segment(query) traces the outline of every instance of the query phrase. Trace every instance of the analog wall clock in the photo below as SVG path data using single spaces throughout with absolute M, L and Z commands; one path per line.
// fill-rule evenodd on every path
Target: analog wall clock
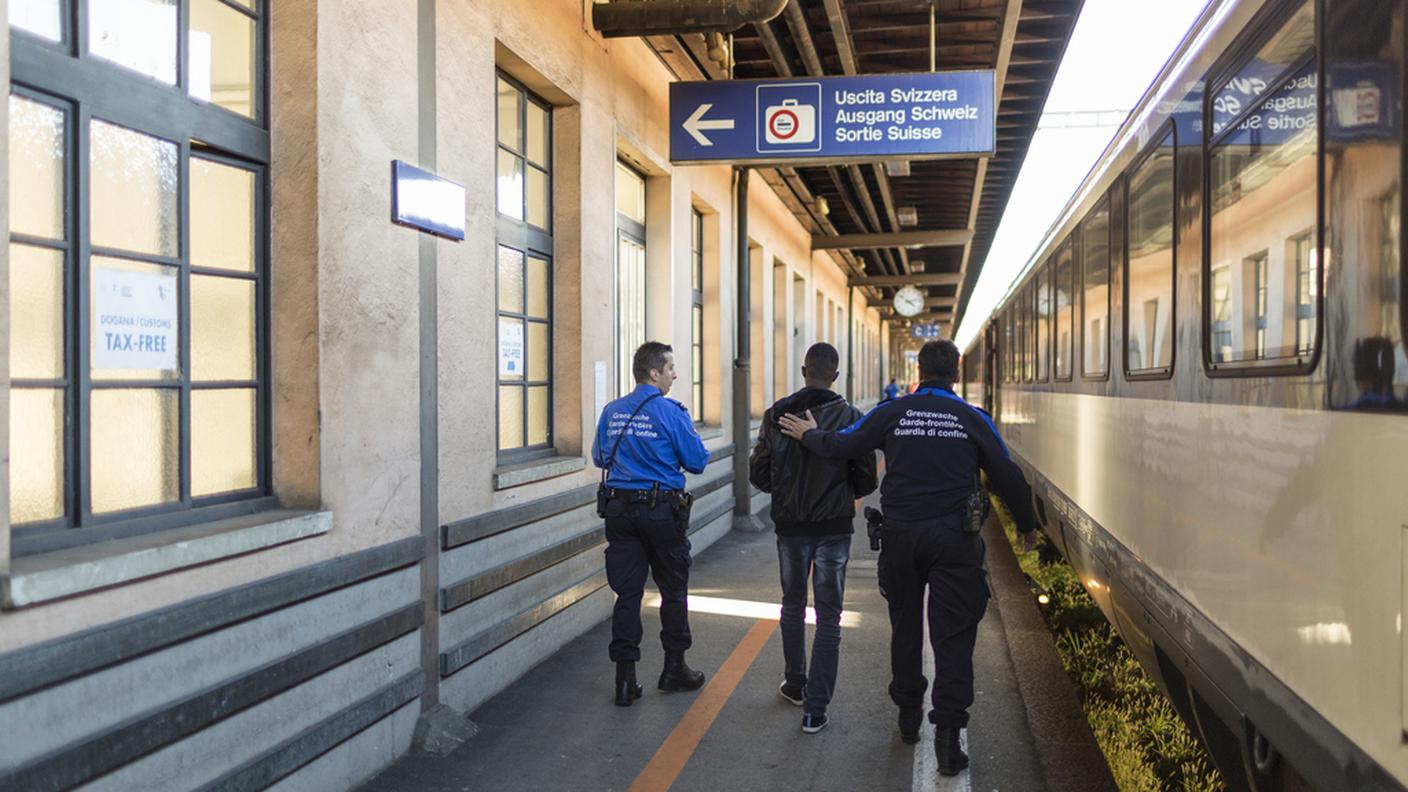
M 925 302 L 925 295 L 920 289 L 912 285 L 907 285 L 897 291 L 893 299 L 893 306 L 898 314 L 905 317 L 911 317 L 916 315 L 923 309 Z

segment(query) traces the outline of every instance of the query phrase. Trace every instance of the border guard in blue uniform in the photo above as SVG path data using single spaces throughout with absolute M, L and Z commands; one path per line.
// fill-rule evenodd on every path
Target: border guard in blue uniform
M 988 596 L 981 527 L 986 499 L 978 479 L 979 468 L 987 474 L 990 485 L 1010 508 L 1027 549 L 1034 546 L 1036 523 L 1029 484 L 1013 461 L 988 415 L 956 395 L 951 387 L 958 376 L 959 351 L 950 340 L 928 341 L 917 355 L 922 384 L 911 396 L 882 403 L 859 421 L 839 431 L 819 430 L 811 416 L 781 415 L 782 432 L 800 440 L 807 449 L 829 458 L 857 458 L 883 448 L 886 461 L 880 496 L 884 515 L 878 577 L 892 623 L 890 697 L 898 705 L 901 740 L 914 744 L 918 739 L 926 681 L 922 666 L 924 591 L 928 586 L 928 621 L 935 663 L 930 721 L 935 727 L 935 749 L 939 773 L 952 777 L 970 764 L 958 741 L 974 699 L 973 656 L 978 624 L 985 613 Z
M 696 474 L 704 472 L 709 456 L 684 405 L 666 397 L 676 377 L 671 346 L 652 341 L 642 344 L 633 355 L 633 374 L 638 385 L 631 393 L 608 404 L 599 419 L 592 450 L 593 463 L 604 471 L 598 494 L 598 514 L 605 518 L 606 564 L 609 585 L 617 597 L 613 611 L 610 656 L 616 665 L 615 705 L 628 706 L 643 694 L 635 673 L 643 631 L 640 610 L 648 570 L 660 591 L 661 640 L 666 657 L 657 687 L 664 692 L 694 690 L 704 683 L 704 674 L 689 667 L 683 659 L 692 642 L 687 613 L 687 591 L 692 548 L 687 536 L 691 501 L 681 469 Z

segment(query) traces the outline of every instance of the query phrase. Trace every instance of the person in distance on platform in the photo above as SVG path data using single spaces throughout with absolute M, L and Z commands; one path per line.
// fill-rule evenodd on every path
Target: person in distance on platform
M 855 460 L 831 460 L 814 455 L 778 429 L 772 416 L 807 412 L 826 428 L 840 428 L 854 423 L 862 414 L 831 388 L 838 374 L 839 354 L 831 344 L 817 343 L 808 350 L 801 370 L 805 385 L 799 391 L 778 401 L 765 412 L 749 462 L 751 484 L 772 495 L 771 516 L 776 531 L 782 593 L 781 628 L 784 654 L 784 679 L 778 691 L 785 700 L 804 708 L 801 731 L 816 734 L 828 724 L 827 709 L 835 687 L 840 639 L 840 621 L 855 513 L 855 500 L 874 491 L 878 483 L 874 453 Z M 810 575 L 815 596 L 816 626 L 809 672 L 806 655 L 804 616 Z
M 896 381 L 893 377 L 884 390 L 885 400 L 893 400 L 899 397 L 901 393 L 901 388 L 897 385 Z
M 959 373 L 959 353 L 952 341 L 927 341 L 918 354 L 921 386 L 909 397 L 881 404 L 856 423 L 838 431 L 821 429 L 811 415 L 779 417 L 782 431 L 824 457 L 857 458 L 883 448 L 886 473 L 880 488 L 884 516 L 878 577 L 892 623 L 890 696 L 899 708 L 899 731 L 904 742 L 918 742 L 926 680 L 922 668 L 924 589 L 928 585 L 928 619 L 935 664 L 930 721 L 935 727 L 935 750 L 940 774 L 954 776 L 970 762 L 960 746 L 960 732 L 968 723 L 974 685 L 972 660 L 978 624 L 985 613 L 988 595 L 983 564 L 985 548 L 977 529 L 983 515 L 979 469 L 987 473 L 991 486 L 1010 508 L 1026 547 L 1034 547 L 1036 526 L 1030 488 L 986 414 L 957 396 L 951 388 Z
M 633 355 L 633 373 L 638 385 L 632 392 L 608 404 L 599 419 L 592 450 L 593 463 L 604 471 L 598 494 L 598 514 L 605 518 L 606 566 L 609 586 L 617 596 L 613 610 L 609 656 L 616 665 L 615 705 L 628 706 L 643 693 L 635 673 L 643 631 L 640 612 L 647 572 L 653 576 L 660 593 L 661 642 L 666 656 L 657 687 L 665 692 L 694 690 L 703 685 L 705 675 L 685 664 L 684 655 L 692 643 L 687 613 L 687 591 L 692 548 L 687 536 L 691 501 L 682 470 L 697 474 L 703 472 L 710 457 L 684 405 L 666 398 L 676 377 L 671 346 L 648 340 Z

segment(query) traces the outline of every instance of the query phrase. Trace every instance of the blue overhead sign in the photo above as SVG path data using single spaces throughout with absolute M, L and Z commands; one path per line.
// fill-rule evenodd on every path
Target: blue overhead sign
M 673 163 L 735 162 L 755 164 L 890 158 L 919 159 L 993 154 L 995 147 L 995 76 L 991 70 L 798 79 L 677 82 L 670 85 L 670 158 Z
M 913 338 L 922 339 L 937 339 L 942 337 L 940 325 L 936 324 L 918 324 L 911 327 L 911 333 Z

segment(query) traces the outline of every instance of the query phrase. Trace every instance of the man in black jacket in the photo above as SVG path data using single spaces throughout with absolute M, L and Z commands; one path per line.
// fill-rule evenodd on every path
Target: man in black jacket
M 786 676 L 778 691 L 784 699 L 805 708 L 801 728 L 804 733 L 818 733 L 828 722 L 826 710 L 833 693 L 837 669 L 846 566 L 849 559 L 856 499 L 877 489 L 876 461 L 873 452 L 853 460 L 829 460 L 805 450 L 799 442 L 782 434 L 775 422 L 776 415 L 810 413 L 822 427 L 837 429 L 854 423 L 862 414 L 831 389 L 838 372 L 839 354 L 831 344 L 817 343 L 808 350 L 802 370 L 805 388 L 777 402 L 764 414 L 757 442 L 750 456 L 750 482 L 772 496 L 771 516 L 776 528 L 782 590 L 781 626 Z M 804 625 L 809 569 L 815 594 L 816 630 L 808 675 Z
M 991 487 L 1009 506 L 1026 548 L 1034 546 L 1036 523 L 1029 485 L 1009 454 L 989 416 L 952 392 L 958 375 L 959 351 L 950 340 L 926 342 L 917 355 L 922 383 L 912 396 L 880 404 L 861 420 L 836 432 L 808 416 L 779 415 L 782 431 L 821 456 L 839 459 L 868 457 L 879 447 L 885 454 L 886 476 L 880 491 L 885 516 L 878 574 L 892 624 L 890 697 L 899 707 L 899 731 L 904 742 L 918 742 L 926 685 L 921 660 L 925 590 L 927 585 L 929 633 L 936 660 L 930 720 L 935 726 L 935 748 L 939 773 L 952 777 L 970 764 L 958 740 L 974 699 L 973 656 L 978 625 L 985 612 L 988 595 L 983 564 L 985 549 L 979 534 L 965 529 L 965 503 L 978 487 L 978 469 L 986 473 Z

